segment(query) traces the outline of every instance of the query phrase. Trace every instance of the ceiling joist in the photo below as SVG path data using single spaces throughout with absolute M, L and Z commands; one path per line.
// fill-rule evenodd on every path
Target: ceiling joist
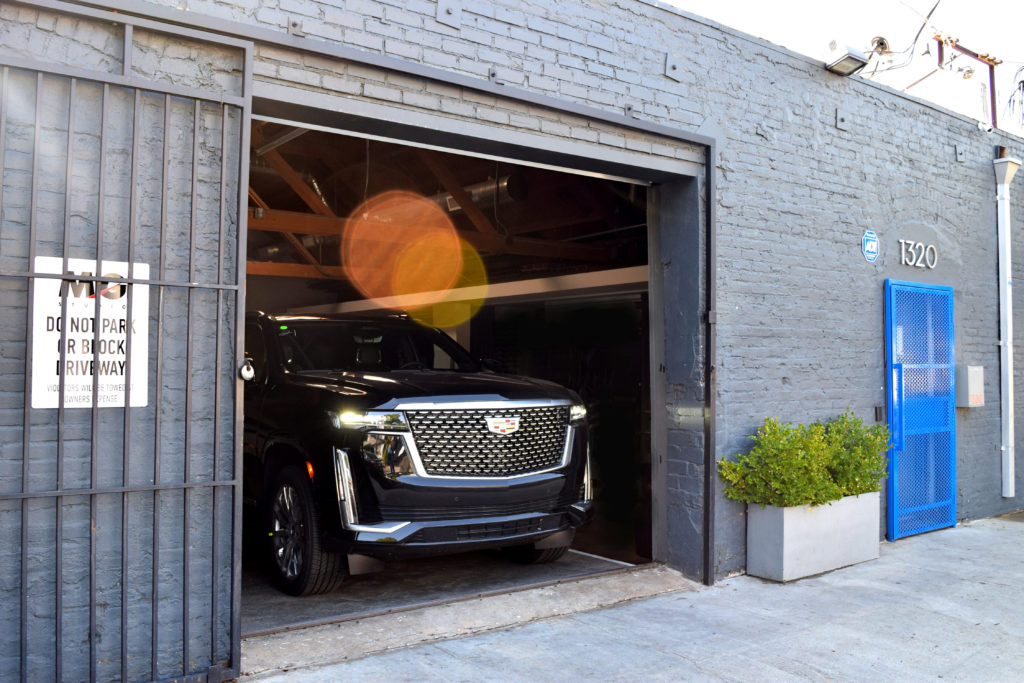
M 271 149 L 262 154 L 262 158 L 272 167 L 285 182 L 303 201 L 317 215 L 332 217 L 336 216 L 320 196 L 305 180 L 283 157 L 276 149 Z M 253 129 L 253 140 L 256 145 L 263 143 L 262 131 L 258 128 Z
M 247 275 L 259 275 L 283 277 L 291 277 L 307 279 L 346 279 L 344 269 L 337 266 L 317 266 L 294 263 L 286 263 L 259 261 L 250 261 L 246 263 Z
M 466 230 L 457 232 L 460 237 L 475 248 L 484 252 L 601 262 L 610 262 L 616 257 L 612 248 L 539 239 L 515 238 Z M 277 233 L 341 237 L 347 219 L 324 217 L 306 213 L 271 210 L 256 211 L 250 210 L 248 225 L 250 229 Z
M 270 209 L 278 201 L 266 202 L 258 193 L 256 187 L 249 187 L 251 203 L 248 223 L 250 230 L 277 233 L 301 263 L 288 262 L 248 261 L 249 274 L 307 278 L 345 278 L 343 267 L 323 265 L 310 249 L 308 236 L 341 239 L 348 218 L 337 213 L 327 202 L 313 183 L 288 160 L 278 151 L 279 147 L 297 138 L 301 129 L 285 130 L 273 136 L 267 136 L 262 123 L 253 128 L 253 142 L 257 156 L 262 158 L 294 194 L 290 200 L 291 210 Z M 619 256 L 613 247 L 592 245 L 541 236 L 527 237 L 526 233 L 540 233 L 590 220 L 599 220 L 603 213 L 596 208 L 602 203 L 589 196 L 586 201 L 560 202 L 567 205 L 560 211 L 547 211 L 534 215 L 526 213 L 511 230 L 499 229 L 474 201 L 447 155 L 424 149 L 417 149 L 413 153 L 422 164 L 421 176 L 427 170 L 458 205 L 469 224 L 456 232 L 460 238 L 482 253 L 487 254 L 605 263 L 614 262 Z M 309 211 L 300 209 L 295 200 L 296 196 Z

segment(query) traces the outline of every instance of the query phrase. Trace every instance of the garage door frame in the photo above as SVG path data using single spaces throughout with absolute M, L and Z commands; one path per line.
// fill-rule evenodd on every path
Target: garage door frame
M 254 119 L 386 142 L 430 148 L 442 152 L 541 166 L 563 172 L 609 178 L 646 185 L 652 192 L 647 226 L 649 308 L 663 314 L 650 316 L 650 341 L 652 484 L 652 527 L 654 561 L 668 562 L 711 585 L 713 581 L 714 412 L 713 408 L 714 298 L 712 210 L 704 198 L 714 195 L 712 164 L 704 163 L 704 175 L 671 174 L 623 164 L 609 164 L 600 157 L 596 144 L 591 158 L 560 152 L 558 143 L 538 136 L 536 149 L 500 144 L 448 131 L 422 128 L 401 121 L 403 111 L 394 108 L 386 121 L 365 121 L 347 112 L 323 110 L 296 100 L 286 102 L 257 96 L 254 100 Z M 678 271 L 685 262 L 689 270 L 681 276 L 692 291 L 703 291 L 703 296 L 681 315 L 689 336 L 703 328 L 700 340 L 689 339 L 684 346 L 697 351 L 672 356 L 690 368 L 669 378 L 666 360 L 665 260 L 661 245 L 668 229 L 673 248 L 680 246 L 676 239 L 692 240 L 692 247 L 702 243 L 703 249 L 683 249 L 674 260 Z M 686 522 L 674 526 L 667 511 L 680 493 L 669 491 L 669 419 L 675 431 L 686 432 L 684 439 L 702 449 L 702 518 L 699 539 Z M 690 385 L 696 375 L 701 398 L 694 404 L 693 386 L 687 386 L 687 396 L 670 401 L 669 383 Z M 653 407 L 676 403 L 676 416 Z M 679 322 L 669 326 L 668 333 L 679 332 Z M 706 148 L 707 158 L 714 158 L 714 145 Z M 699 548 L 699 558 L 692 553 Z

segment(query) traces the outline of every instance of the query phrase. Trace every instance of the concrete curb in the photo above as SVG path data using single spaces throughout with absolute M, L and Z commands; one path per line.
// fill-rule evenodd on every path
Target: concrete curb
M 588 611 L 641 598 L 672 592 L 697 590 L 701 587 L 670 568 L 657 566 L 632 571 L 588 577 L 542 587 L 298 630 L 248 638 L 242 644 L 242 680 L 258 680 L 286 672 L 347 661 L 406 647 L 503 629 L 552 617 Z

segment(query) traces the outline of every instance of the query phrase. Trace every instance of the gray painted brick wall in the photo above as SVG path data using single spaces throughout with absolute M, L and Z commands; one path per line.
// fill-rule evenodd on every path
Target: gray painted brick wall
M 1001 143 L 1020 156 L 1023 141 L 1001 133 L 985 134 L 969 120 L 871 83 L 830 75 L 815 61 L 646 0 L 632 2 L 466 3 L 460 28 L 438 23 L 433 2 L 398 2 L 385 5 L 345 2 L 340 7 L 308 2 L 271 15 L 231 2 L 191 2 L 191 10 L 280 29 L 288 12 L 300 15 L 309 39 L 335 40 L 454 72 L 483 77 L 489 64 L 499 65 L 501 78 L 518 87 L 619 113 L 629 103 L 647 120 L 718 136 L 716 216 L 718 315 L 716 458 L 726 457 L 749 447 L 747 438 L 767 415 L 798 423 L 833 416 L 849 408 L 871 423 L 875 406 L 885 405 L 882 281 L 887 277 L 940 282 L 956 287 L 958 362 L 986 366 L 986 407 L 958 411 L 958 517 L 966 519 L 1015 510 L 1021 503 L 999 498 L 997 309 L 995 279 L 993 146 Z M 432 85 L 402 83 L 354 86 L 362 78 L 382 80 L 361 67 L 312 83 L 307 63 L 296 81 L 341 93 L 428 108 L 505 127 L 545 125 L 543 113 L 512 119 L 519 105 Z M 688 431 L 670 434 L 671 543 L 676 559 L 697 551 L 691 530 L 699 525 L 703 471 Z M 744 569 L 744 510 L 719 493 L 716 505 L 716 570 L 720 575 Z M 898 264 L 898 239 L 928 236 L 940 250 L 941 266 L 928 274 Z M 269 81 L 286 81 L 293 72 L 282 69 L 295 55 L 261 48 L 256 73 Z M 622 146 L 621 133 L 547 124 L 552 134 Z M 870 228 L 882 238 L 882 257 L 871 265 L 859 253 L 860 236 Z M 664 76 L 666 53 L 682 52 L 677 80 Z M 683 400 L 666 405 L 670 417 L 689 408 Z M 673 154 L 671 143 L 651 147 L 654 154 Z M 1022 192 L 1016 193 L 1014 209 L 1024 219 Z M 670 382 L 670 397 L 690 391 Z M 953 146 L 965 149 L 965 161 L 957 162 Z M 837 110 L 847 118 L 844 130 L 837 126 Z
M 997 319 L 993 145 L 1004 144 L 1016 155 L 1024 154 L 1024 141 L 1000 133 L 984 134 L 969 120 L 879 86 L 829 74 L 816 62 L 647 0 L 465 3 L 458 28 L 438 21 L 436 3 L 420 0 L 375 3 L 364 0 L 255 2 L 189 0 L 190 11 L 284 32 L 289 17 L 299 19 L 308 41 L 327 40 L 482 79 L 494 65 L 501 80 L 520 88 L 621 114 L 629 104 L 643 119 L 718 137 L 716 213 L 718 346 L 715 404 L 717 459 L 746 449 L 747 438 L 768 414 L 798 423 L 831 416 L 849 408 L 869 421 L 884 398 L 883 278 L 930 279 L 956 287 L 958 362 L 986 366 L 986 407 L 958 412 L 958 514 L 963 520 L 1021 508 L 1020 502 L 999 498 Z M 700 153 L 683 145 L 437 83 L 428 83 L 262 45 L 255 66 L 258 85 L 271 94 L 300 90 L 357 108 L 372 102 L 415 123 L 441 115 L 474 131 L 526 132 L 618 150 L 648 152 L 653 160 L 677 159 L 700 163 Z M 689 366 L 669 367 L 670 546 L 673 560 L 691 570 L 702 507 L 702 465 L 696 455 L 703 446 L 689 423 L 696 382 L 671 379 Z M 722 498 L 718 482 L 714 568 L 719 575 L 744 569 L 744 509 Z M 940 248 L 940 267 L 928 274 L 897 264 L 899 238 L 927 236 Z M 858 252 L 863 230 L 873 228 L 883 241 L 881 258 L 869 265 Z M 666 53 L 683 52 L 675 79 L 664 76 Z M 1024 220 L 1024 192 L 1016 192 L 1013 212 Z M 954 145 L 965 149 L 965 162 L 956 162 Z M 837 109 L 846 115 L 845 131 L 837 126 Z M 1018 382 L 1024 372 L 1018 349 Z

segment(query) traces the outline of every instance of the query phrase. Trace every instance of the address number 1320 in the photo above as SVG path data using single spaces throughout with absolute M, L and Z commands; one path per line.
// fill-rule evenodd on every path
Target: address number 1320
M 936 267 L 938 258 L 937 253 L 937 248 L 933 245 L 927 245 L 921 242 L 899 239 L 901 257 L 900 264 L 914 267 L 934 269 Z

